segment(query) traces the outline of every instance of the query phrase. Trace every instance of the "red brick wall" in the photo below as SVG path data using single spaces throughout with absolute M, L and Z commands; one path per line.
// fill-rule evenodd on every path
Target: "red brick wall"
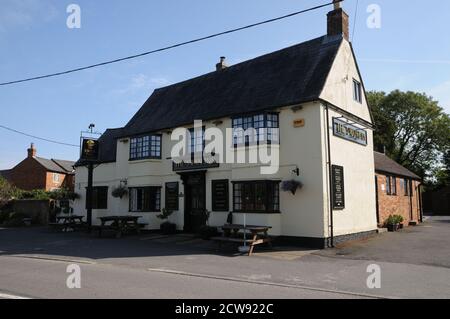
M 376 177 L 377 175 L 378 209 L 379 219 L 380 225 L 384 225 L 385 222 L 389 215 L 401 215 L 404 219 L 404 226 L 408 226 L 410 221 L 420 221 L 419 189 L 418 187 L 420 183 L 417 181 L 412 181 L 412 196 L 405 196 L 403 187 L 402 186 L 403 177 L 396 177 L 397 195 L 387 195 L 386 184 L 386 175 L 376 173 Z M 412 217 L 411 214 L 411 205 L 412 207 Z
M 46 172 L 45 168 L 40 165 L 35 159 L 31 158 L 27 158 L 24 160 L 11 170 L 10 182 L 17 187 L 24 190 L 45 189 L 46 187 Z
M 62 188 L 65 183 L 65 181 L 66 175 L 64 174 L 55 173 L 51 172 L 47 172 L 46 175 L 46 185 L 45 189 L 49 191 L 52 190 Z M 56 182 L 54 179 L 54 175 L 58 176 L 58 180 Z
M 59 176 L 59 181 L 54 183 L 53 176 L 54 172 L 49 172 L 33 158 L 27 158 L 24 160 L 11 170 L 11 175 L 9 179 L 10 183 L 21 189 L 25 190 L 44 189 L 48 191 L 52 190 L 52 189 L 65 187 L 73 191 L 74 187 L 74 176 L 72 175 L 54 173 Z

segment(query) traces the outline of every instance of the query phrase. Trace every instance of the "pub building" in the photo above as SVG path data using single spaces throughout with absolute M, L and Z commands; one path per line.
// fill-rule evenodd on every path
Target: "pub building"
M 337 2 L 327 16 L 327 34 L 305 42 L 231 66 L 222 57 L 213 72 L 156 90 L 124 127 L 106 130 L 99 140 L 98 159 L 95 166 L 93 178 L 92 223 L 99 224 L 99 217 L 115 215 L 128 215 L 141 216 L 140 220 L 148 230 L 158 230 L 162 221 L 156 217 L 164 208 L 173 212 L 169 219 L 181 231 L 193 233 L 205 224 L 220 227 L 229 221 L 230 211 L 234 223 L 256 225 L 271 226 L 269 234 L 282 242 L 298 245 L 325 248 L 344 241 L 367 236 L 377 231 L 377 222 L 373 141 L 373 121 L 367 101 L 363 82 L 349 37 L 349 18 Z M 260 169 L 262 164 L 200 163 L 174 163 L 170 152 L 176 142 L 171 140 L 171 134 L 177 127 L 192 128 L 195 120 L 202 120 L 204 129 L 213 128 L 220 129 L 225 134 L 226 129 L 279 128 L 279 135 L 258 134 L 255 141 L 258 146 L 275 147 L 279 150 L 279 169 L 275 174 L 263 175 Z M 76 191 L 80 196 L 74 207 L 76 214 L 86 214 L 86 190 L 88 174 L 87 164 L 80 160 L 76 168 Z M 192 149 L 197 150 L 205 144 L 201 137 L 194 134 L 191 140 Z M 112 191 L 118 187 L 127 187 L 127 195 L 120 198 L 112 196 Z M 245 152 L 255 146 L 244 143 L 236 146 L 234 153 Z M 198 212 L 211 212 L 208 221 Z M 289 190 L 285 190 L 284 184 L 299 187 Z

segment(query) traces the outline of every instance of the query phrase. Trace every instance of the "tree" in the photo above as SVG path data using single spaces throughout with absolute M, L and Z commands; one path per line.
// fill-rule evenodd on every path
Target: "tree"
M 373 112 L 375 127 L 374 141 L 376 150 L 385 151 L 388 156 L 427 180 L 435 180 L 444 163 L 444 156 L 450 149 L 450 118 L 438 104 L 439 103 L 425 94 L 413 92 L 402 92 L 397 90 L 388 94 L 381 92 L 368 92 L 368 100 Z
M 0 176 L 0 207 L 2 206 L 10 200 L 15 196 L 16 190 L 7 180 Z

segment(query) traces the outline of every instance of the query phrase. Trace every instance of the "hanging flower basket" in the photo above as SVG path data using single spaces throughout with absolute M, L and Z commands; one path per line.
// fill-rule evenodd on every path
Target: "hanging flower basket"
M 127 195 L 128 193 L 128 189 L 124 186 L 120 186 L 112 190 L 112 195 L 114 198 L 118 198 L 122 199 L 122 197 Z
M 303 186 L 303 185 L 300 181 L 296 180 L 288 180 L 282 182 L 281 189 L 286 192 L 290 192 L 294 195 L 295 195 L 297 190 L 302 188 Z

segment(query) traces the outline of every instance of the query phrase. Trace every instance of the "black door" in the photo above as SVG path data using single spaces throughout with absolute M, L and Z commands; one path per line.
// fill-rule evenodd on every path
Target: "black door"
M 206 205 L 205 182 L 205 173 L 197 173 L 193 174 L 186 175 L 184 179 L 185 189 L 185 201 L 184 224 L 184 230 L 187 232 L 198 232 L 200 228 L 206 224 L 205 205 Z

